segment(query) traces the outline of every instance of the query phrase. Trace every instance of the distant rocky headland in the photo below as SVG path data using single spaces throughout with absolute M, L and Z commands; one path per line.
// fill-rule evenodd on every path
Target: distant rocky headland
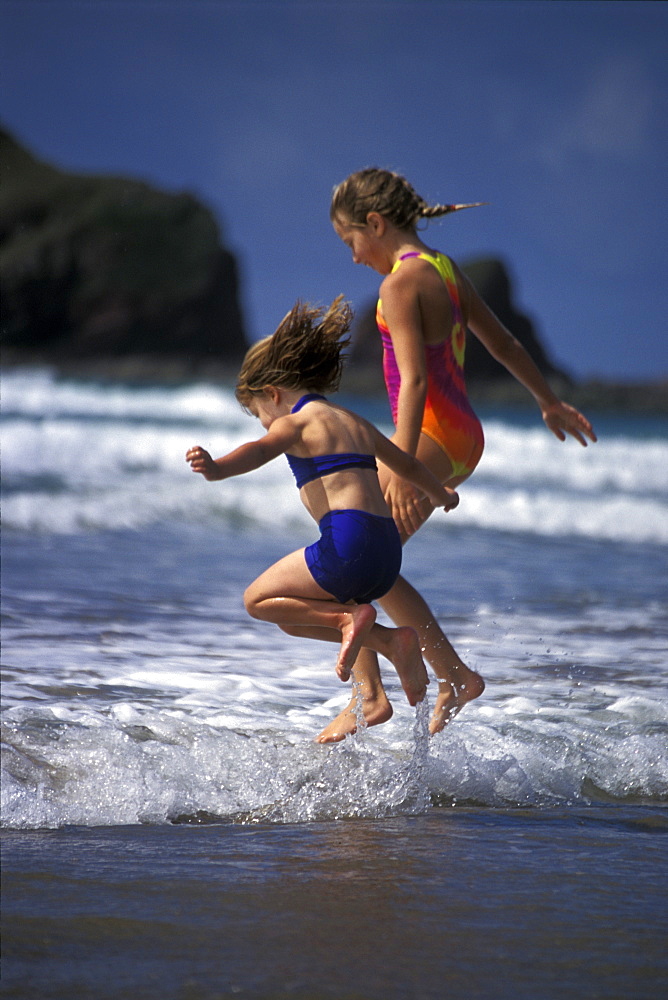
M 1 322 L 4 361 L 20 358 L 63 364 L 103 358 L 118 359 L 136 355 L 187 363 L 207 359 L 236 363 L 247 348 L 238 296 L 236 259 L 221 243 L 218 226 L 211 212 L 188 193 L 165 193 L 138 181 L 121 177 L 88 176 L 63 172 L 35 158 L 5 131 L 0 131 L 0 275 L 3 303 Z
M 180 380 L 194 376 L 226 381 L 233 380 L 248 344 L 238 291 L 238 260 L 223 244 L 215 215 L 191 194 L 165 192 L 132 178 L 68 173 L 36 158 L 0 127 L 0 279 L 2 295 L 1 336 L 3 365 L 48 364 L 65 373 L 134 380 Z M 668 384 L 577 383 L 550 359 L 532 323 L 515 305 L 512 286 L 505 263 L 494 258 L 469 261 L 463 267 L 487 303 L 530 353 L 543 373 L 571 402 L 584 407 L 668 412 Z M 375 328 L 373 304 L 358 315 L 343 387 L 349 391 L 383 392 L 380 358 L 380 341 Z M 517 404 L 531 402 L 527 394 L 471 335 L 466 351 L 466 372 L 472 398 Z

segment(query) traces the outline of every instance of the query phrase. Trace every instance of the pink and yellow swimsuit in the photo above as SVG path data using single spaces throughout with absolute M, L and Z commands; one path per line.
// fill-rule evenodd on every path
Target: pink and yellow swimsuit
M 466 338 L 466 329 L 462 315 L 457 284 L 452 263 L 448 257 L 438 252 L 434 254 L 412 252 L 402 256 L 394 265 L 392 274 L 401 266 L 402 261 L 410 257 L 422 258 L 434 266 L 444 281 L 452 304 L 453 323 L 451 335 L 438 344 L 425 344 L 428 385 L 421 431 L 430 438 L 444 451 L 451 463 L 454 477 L 466 477 L 474 470 L 483 452 L 484 442 L 482 427 L 468 400 L 463 370 Z M 384 348 L 383 368 L 393 419 L 396 426 L 399 390 L 401 381 L 390 332 L 384 320 L 381 301 L 379 298 L 376 317 Z

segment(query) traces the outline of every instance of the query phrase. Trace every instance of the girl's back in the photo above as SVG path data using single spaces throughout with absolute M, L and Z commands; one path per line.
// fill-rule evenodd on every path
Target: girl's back
M 304 456 L 313 457 L 344 452 L 375 455 L 375 443 L 371 426 L 363 418 L 324 398 L 315 398 L 291 416 L 301 426 L 301 444 Z M 295 454 L 302 454 L 296 446 L 293 450 Z
M 300 430 L 300 443 L 291 448 L 291 453 L 299 459 L 321 459 L 326 456 L 348 455 L 353 459 L 364 458 L 369 465 L 376 454 L 376 444 L 373 427 L 362 418 L 324 399 L 313 399 L 289 417 L 296 422 Z M 330 510 L 357 509 L 388 518 L 389 511 L 383 497 L 375 467 L 353 467 L 335 470 L 304 484 L 300 491 L 302 502 L 317 522 Z

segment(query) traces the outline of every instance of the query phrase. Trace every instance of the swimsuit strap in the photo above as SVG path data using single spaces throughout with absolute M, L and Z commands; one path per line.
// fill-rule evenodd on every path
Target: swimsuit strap
M 305 405 L 310 402 L 316 400 L 326 400 L 326 397 L 320 394 L 314 393 L 308 393 L 301 397 L 293 407 L 290 413 L 296 413 Z
M 375 455 L 344 452 L 310 457 L 300 457 L 286 453 L 286 457 L 297 482 L 298 489 L 306 483 L 332 473 L 353 468 L 371 469 L 377 471 Z M 316 393 L 308 393 L 301 397 L 293 407 L 290 413 L 296 413 L 309 402 L 319 400 L 326 400 L 326 396 Z
M 308 482 L 318 479 L 325 475 L 354 468 L 378 470 L 374 454 L 344 453 L 334 453 L 327 455 L 308 457 L 301 457 L 286 453 L 286 457 L 296 480 L 299 489 Z
M 439 251 L 410 251 L 398 258 L 393 267 L 392 274 L 398 269 L 402 261 L 408 258 L 421 258 L 426 260 L 434 266 L 447 288 L 455 312 L 454 321 L 463 325 L 463 321 L 458 287 L 451 260 L 444 254 Z

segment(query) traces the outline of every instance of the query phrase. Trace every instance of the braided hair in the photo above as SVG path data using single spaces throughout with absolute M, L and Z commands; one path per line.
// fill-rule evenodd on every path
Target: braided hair
M 391 171 L 377 168 L 367 168 L 352 174 L 334 189 L 330 209 L 330 218 L 333 222 L 342 217 L 355 226 L 365 226 L 369 212 L 376 212 L 388 220 L 400 230 L 414 229 L 420 218 L 436 218 L 464 208 L 475 207 L 484 203 L 460 204 L 442 204 L 430 205 L 416 193 L 414 189 L 404 177 Z
M 305 389 L 316 392 L 335 392 L 339 386 L 343 368 L 342 351 L 351 341 L 347 334 L 353 319 L 353 310 L 340 294 L 328 307 L 317 307 L 298 301 L 282 321 L 273 335 L 257 342 L 247 352 L 238 377 L 235 394 L 242 407 L 247 409 L 253 396 L 261 394 L 264 388 L 271 385 L 286 389 Z

